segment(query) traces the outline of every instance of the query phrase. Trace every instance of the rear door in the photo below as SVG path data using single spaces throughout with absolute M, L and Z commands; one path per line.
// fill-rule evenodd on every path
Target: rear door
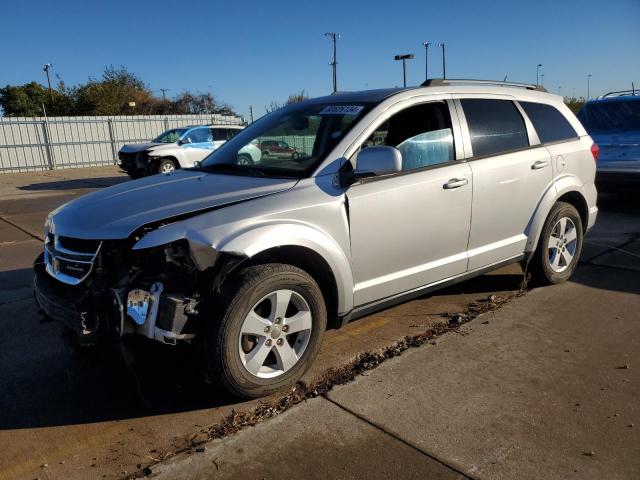
M 553 106 L 546 104 L 520 101 L 519 103 L 533 125 L 541 144 L 545 146 L 551 155 L 554 175 L 556 177 L 562 175 L 576 175 L 586 182 L 586 177 L 584 168 L 585 164 L 593 170 L 593 158 L 590 152 L 591 142 L 586 138 L 581 140 L 577 132 L 561 112 Z M 593 175 L 591 175 L 591 181 L 593 181 Z
M 461 119 L 461 125 L 468 143 L 465 147 L 473 177 L 473 195 L 472 216 L 468 250 L 469 256 L 468 270 L 472 271 L 516 257 L 524 252 L 527 240 L 526 229 L 546 190 L 552 187 L 553 177 L 550 154 L 538 141 L 531 124 L 513 98 L 506 96 L 467 96 L 460 96 L 456 102 Z

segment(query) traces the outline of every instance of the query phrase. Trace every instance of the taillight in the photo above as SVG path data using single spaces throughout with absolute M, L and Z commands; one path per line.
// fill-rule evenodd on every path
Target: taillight
M 600 150 L 599 146 L 595 143 L 593 143 L 591 147 L 591 152 L 594 159 L 594 161 L 598 162 L 597 161 L 599 156 Z

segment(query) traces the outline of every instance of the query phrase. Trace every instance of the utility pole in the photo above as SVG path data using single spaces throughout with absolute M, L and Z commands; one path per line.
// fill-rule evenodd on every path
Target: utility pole
M 49 71 L 53 66 L 52 64 L 48 63 L 44 65 L 43 70 L 46 74 L 48 84 L 48 88 L 50 99 L 51 105 L 53 105 L 53 97 L 51 84 L 50 79 Z
M 253 109 L 251 105 L 250 104 L 250 109 L 249 107 L 250 113 L 250 120 L 252 124 L 254 122 Z
M 163 100 L 164 101 L 166 101 L 166 91 L 170 90 L 165 88 L 163 88 L 158 89 L 162 92 Z
M 442 65 L 443 75 L 443 79 L 446 79 L 446 64 L 445 47 L 445 43 L 441 42 L 437 44 L 442 50 Z
M 428 80 L 428 49 L 430 45 L 430 42 L 426 41 L 422 43 L 425 48 L 425 81 Z
M 588 101 L 590 97 L 590 79 L 592 75 L 590 74 L 588 74 L 587 79 L 587 96 L 586 100 Z
M 400 55 L 395 55 L 393 59 L 397 61 L 401 60 L 402 61 L 403 69 L 403 84 L 405 88 L 406 86 L 406 60 L 415 58 L 413 54 L 404 54 Z
M 333 61 L 328 64 L 332 66 L 333 74 L 333 93 L 337 93 L 337 48 L 336 44 L 337 38 L 340 38 L 340 34 L 333 32 L 324 33 L 325 37 L 331 38 L 333 43 Z
M 544 73 L 540 74 L 541 80 L 541 86 L 544 86 L 544 74 L 542 74 Z
M 539 84 L 539 81 L 540 69 L 542 66 L 542 64 L 538 63 L 536 69 L 536 86 L 540 85 Z

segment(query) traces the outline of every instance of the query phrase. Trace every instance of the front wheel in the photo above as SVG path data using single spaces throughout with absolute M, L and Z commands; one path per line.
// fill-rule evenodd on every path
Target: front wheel
M 173 160 L 166 158 L 165 159 L 161 159 L 158 165 L 157 169 L 157 173 L 170 173 L 176 170 L 177 168 L 176 164 Z
M 573 205 L 563 202 L 558 202 L 554 206 L 548 216 L 541 233 L 536 251 L 529 264 L 533 283 L 541 285 L 545 285 L 561 283 L 569 279 L 573 273 L 578 263 L 582 249 L 583 241 L 583 227 L 581 217 Z
M 243 397 L 259 397 L 267 395 L 296 382 L 305 372 L 317 355 L 327 325 L 327 312 L 322 292 L 313 278 L 306 272 L 294 266 L 283 264 L 265 264 L 246 268 L 229 281 L 223 291 L 216 317 L 204 319 L 211 326 L 208 333 L 206 354 L 210 375 L 233 394 Z
M 243 153 L 238 156 L 237 163 L 239 165 L 245 166 L 249 166 L 254 164 L 253 160 L 251 156 Z

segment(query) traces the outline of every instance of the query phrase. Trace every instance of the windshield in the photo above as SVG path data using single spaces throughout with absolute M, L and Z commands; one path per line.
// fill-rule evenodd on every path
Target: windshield
M 159 136 L 152 140 L 153 143 L 174 143 L 188 130 L 183 128 L 178 128 L 176 129 L 171 129 L 166 131 Z
M 371 105 L 349 105 L 334 103 L 302 103 L 283 108 L 267 115 L 242 131 L 203 160 L 198 170 L 233 172 L 244 175 L 252 175 L 301 178 L 309 175 L 330 152 Z
M 612 131 L 627 131 L 640 130 L 640 101 L 636 100 L 631 100 L 627 101 L 620 101 L 596 103 L 587 105 L 584 111 L 578 117 L 589 131 L 597 131 L 601 132 Z

